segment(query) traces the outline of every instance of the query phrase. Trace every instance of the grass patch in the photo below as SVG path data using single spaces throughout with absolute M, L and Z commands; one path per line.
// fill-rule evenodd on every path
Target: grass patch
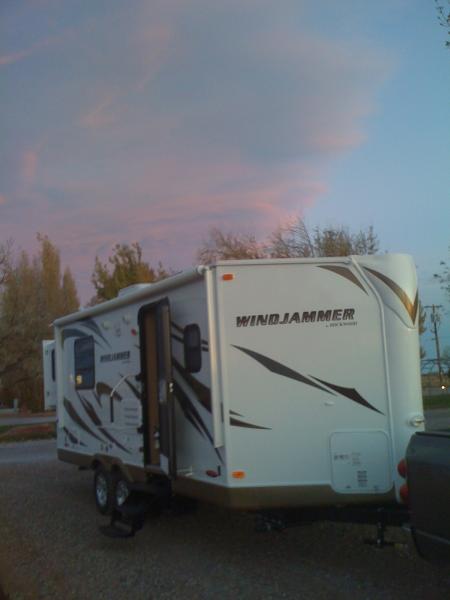
M 425 411 L 426 410 L 441 408 L 450 408 L 450 393 L 445 393 L 431 396 L 424 396 L 423 399 Z
M 56 423 L 44 423 L 46 424 L 24 425 L 19 426 L 11 425 L 0 426 L 0 443 L 18 442 L 34 440 L 51 439 L 56 437 Z

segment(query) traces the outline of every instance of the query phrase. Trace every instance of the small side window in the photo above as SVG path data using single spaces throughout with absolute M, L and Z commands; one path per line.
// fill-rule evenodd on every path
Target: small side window
M 51 373 L 52 381 L 55 381 L 56 377 L 55 368 L 55 351 L 53 348 L 51 351 Z
M 200 327 L 196 324 L 190 324 L 185 327 L 183 332 L 184 352 L 184 359 L 186 371 L 193 373 L 201 371 L 202 361 L 201 338 Z
M 75 389 L 91 389 L 95 387 L 95 363 L 94 340 L 92 336 L 75 339 L 74 348 L 75 370 Z

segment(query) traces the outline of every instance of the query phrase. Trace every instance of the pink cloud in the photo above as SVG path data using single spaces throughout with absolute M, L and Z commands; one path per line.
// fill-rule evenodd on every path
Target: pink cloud
M 59 42 L 63 40 L 66 36 L 67 32 L 65 34 L 53 36 L 50 36 L 37 42 L 30 47 L 26 49 L 20 51 L 7 54 L 0 56 L 0 66 L 4 66 L 12 64 L 20 61 L 33 55 L 38 51 L 49 46 Z
M 80 123 L 83 127 L 95 129 L 109 125 L 115 122 L 116 118 L 112 111 L 112 105 L 115 98 L 115 94 L 109 94 L 101 100 L 96 106 L 80 118 Z
M 0 66 L 3 66 L 11 64 L 19 61 L 33 53 L 33 49 L 28 49 L 30 50 L 26 50 L 10 54 L 8 54 L 0 56 Z
M 7 203 L 7 199 L 5 195 L 0 193 L 0 205 L 5 204 Z

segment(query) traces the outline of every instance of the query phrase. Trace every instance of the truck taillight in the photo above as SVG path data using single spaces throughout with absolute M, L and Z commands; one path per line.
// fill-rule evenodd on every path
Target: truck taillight
M 407 483 L 403 483 L 399 490 L 399 494 L 402 501 L 407 505 L 409 502 L 409 491 Z
M 401 459 L 397 466 L 397 470 L 399 474 L 402 478 L 406 479 L 407 475 L 407 466 L 405 458 Z

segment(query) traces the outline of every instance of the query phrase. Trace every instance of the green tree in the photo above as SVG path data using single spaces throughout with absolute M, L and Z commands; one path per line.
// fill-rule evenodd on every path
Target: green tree
M 51 324 L 55 319 L 65 314 L 68 307 L 72 311 L 77 309 L 79 305 L 75 285 L 70 270 L 66 269 L 65 278 L 72 283 L 64 288 L 64 277 L 61 276 L 59 252 L 46 236 L 38 235 L 39 252 L 32 258 L 25 252 L 21 252 L 17 259 L 11 261 L 6 280 L 3 285 L 0 297 L 0 380 L 3 388 L 8 390 L 10 396 L 19 398 L 22 405 L 26 404 L 30 408 L 36 409 L 42 407 L 42 368 L 41 343 L 43 339 L 51 339 L 53 335 Z
M 138 242 L 130 245 L 126 244 L 115 244 L 113 251 L 113 255 L 108 258 L 108 263 L 104 264 L 96 255 L 94 270 L 91 277 L 91 281 L 95 287 L 96 295 L 91 299 L 90 304 L 93 305 L 116 297 L 120 289 L 136 283 L 148 283 L 158 281 L 167 277 L 173 273 L 169 270 L 166 270 L 160 261 L 155 269 L 142 259 L 142 249 Z
M 62 286 L 61 290 L 62 294 L 62 302 L 63 314 L 69 314 L 78 310 L 79 308 L 79 300 L 75 281 L 73 277 L 69 267 L 66 267 L 63 274 L 62 281 Z
M 10 269 L 11 254 L 12 246 L 12 241 L 10 240 L 4 244 L 0 244 L 0 288 L 6 281 L 6 279 Z

